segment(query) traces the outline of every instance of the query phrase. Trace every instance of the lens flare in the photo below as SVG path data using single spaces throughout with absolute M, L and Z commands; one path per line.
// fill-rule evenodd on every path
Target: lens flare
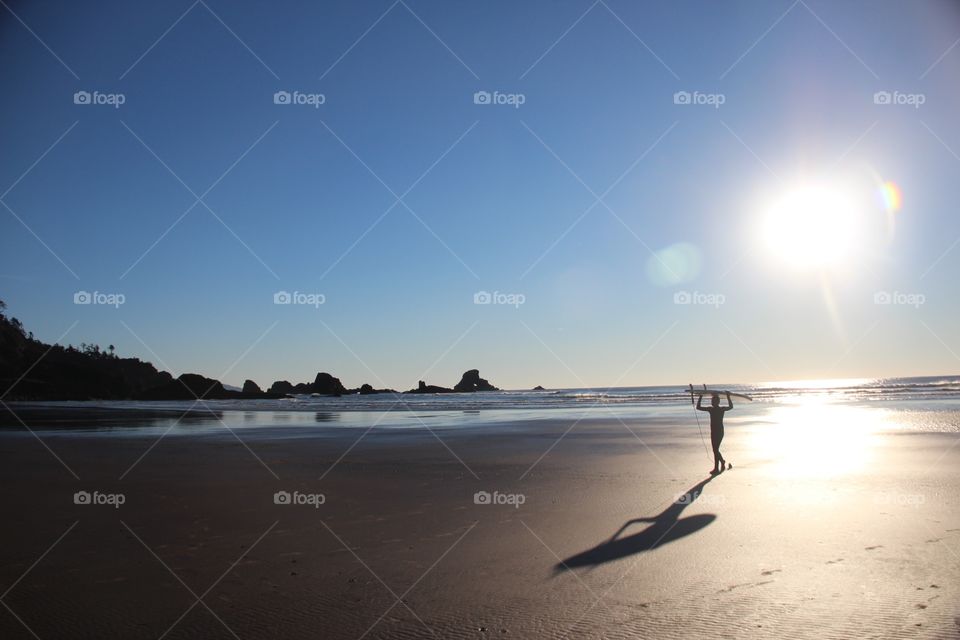
M 702 261 L 700 251 L 695 245 L 685 242 L 681 242 L 669 246 L 656 252 L 649 257 L 646 268 L 648 277 L 656 286 L 671 286 L 693 280 L 699 274 Z
M 902 203 L 902 195 L 898 186 L 893 181 L 886 181 L 880 187 L 880 195 L 883 201 L 884 206 L 887 212 L 892 213 L 900 210 Z

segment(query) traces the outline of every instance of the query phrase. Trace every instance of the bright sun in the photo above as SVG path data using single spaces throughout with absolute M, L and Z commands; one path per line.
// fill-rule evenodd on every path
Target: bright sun
M 828 269 L 836 267 L 849 260 L 857 247 L 862 227 L 861 212 L 858 201 L 850 192 L 834 185 L 820 184 L 808 184 L 788 190 L 766 211 L 763 230 L 764 242 L 773 254 L 793 267 L 805 269 Z

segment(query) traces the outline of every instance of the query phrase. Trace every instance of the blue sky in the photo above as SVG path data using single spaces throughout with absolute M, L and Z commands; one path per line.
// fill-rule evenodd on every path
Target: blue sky
M 208 0 L 196 3 L 9 3 L 0 12 L 3 101 L 0 105 L 0 299 L 42 340 L 107 344 L 176 372 L 198 372 L 230 382 L 310 379 L 323 369 L 347 383 L 410 388 L 424 375 L 433 383 L 452 384 L 470 367 L 502 387 L 611 385 L 935 374 L 960 371 L 955 274 L 960 264 L 954 184 L 960 175 L 957 78 L 960 66 L 960 11 L 950 2 L 681 2 L 647 6 L 629 2 L 343 2 L 237 3 Z M 859 235 L 870 240 L 862 257 L 827 274 L 789 269 L 761 246 L 756 233 L 765 200 L 793 184 L 836 179 L 852 187 L 869 213 Z M 892 240 L 874 242 L 887 218 L 872 201 L 875 177 L 898 184 L 904 196 Z M 673 266 L 677 283 L 650 277 L 651 254 L 682 242 L 691 262 Z M 73 304 L 77 291 L 124 294 L 122 306 Z M 322 306 L 273 304 L 278 291 L 324 295 Z M 273 103 L 277 91 L 323 94 L 323 105 Z M 523 305 L 473 304 L 479 291 L 523 295 Z M 73 103 L 78 91 L 123 95 L 123 105 Z M 524 104 L 474 104 L 477 91 L 519 94 Z M 874 103 L 877 91 L 923 96 L 923 105 Z M 674 104 L 679 91 L 722 96 L 723 104 Z M 922 304 L 876 305 L 875 293 L 922 295 Z M 723 304 L 674 304 L 681 292 L 722 296 Z

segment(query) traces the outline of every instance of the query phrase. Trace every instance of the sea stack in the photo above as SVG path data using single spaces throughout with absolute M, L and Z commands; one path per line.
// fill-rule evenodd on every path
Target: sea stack
M 465 372 L 462 377 L 459 383 L 454 387 L 454 391 L 459 392 L 494 391 L 500 390 L 491 384 L 485 379 L 481 378 L 477 369 L 473 369 Z

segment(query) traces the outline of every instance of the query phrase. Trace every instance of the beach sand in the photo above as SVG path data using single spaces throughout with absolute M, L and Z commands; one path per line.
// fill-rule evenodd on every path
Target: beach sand
M 788 460 L 790 445 L 768 456 L 761 424 L 733 424 L 727 429 L 726 456 L 736 467 L 710 480 L 710 463 L 694 426 L 593 419 L 572 426 L 570 420 L 548 420 L 485 428 L 399 431 L 350 429 L 316 428 L 310 437 L 247 432 L 189 437 L 138 437 L 44 436 L 44 441 L 81 478 L 77 480 L 29 433 L 0 435 L 0 491 L 5 519 L 0 554 L 0 638 L 834 638 L 960 638 L 960 447 L 953 447 L 956 435 L 872 433 L 861 457 L 826 456 L 826 462 Z M 123 505 L 73 504 L 76 491 L 123 494 Z M 284 491 L 305 504 L 276 504 L 274 493 Z M 476 504 L 475 493 L 484 491 L 503 504 Z M 310 504 L 313 494 L 324 494 L 324 504 Z

